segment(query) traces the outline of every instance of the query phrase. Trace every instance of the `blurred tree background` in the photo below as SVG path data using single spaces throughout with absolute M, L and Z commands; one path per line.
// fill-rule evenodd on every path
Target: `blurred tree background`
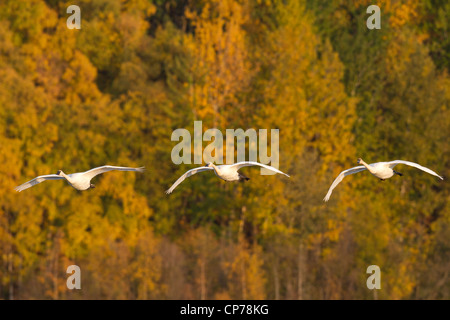
M 368 30 L 366 8 L 373 3 L 367 0 L 79 0 L 82 30 L 69 30 L 66 26 L 68 1 L 46 0 L 4 0 L 0 1 L 0 225 L 0 299 L 450 299 L 450 215 L 448 183 L 409 167 L 399 171 L 405 174 L 380 183 L 366 172 L 344 179 L 326 205 L 321 201 L 338 172 L 355 165 L 357 156 L 372 162 L 406 159 L 426 166 L 446 177 L 450 177 L 450 94 L 449 1 L 440 0 L 380 0 L 381 30 Z M 292 176 L 260 176 L 257 169 L 246 168 L 251 183 L 224 183 L 211 174 L 199 175 L 187 180 L 169 196 L 163 193 L 183 173 L 196 165 L 174 165 L 171 160 L 173 130 L 186 127 L 193 137 L 193 121 L 202 120 L 204 128 L 280 129 L 280 169 Z M 104 164 L 148 167 L 145 174 L 114 172 L 97 177 L 97 189 L 79 192 L 62 182 L 44 183 L 18 194 L 14 187 L 41 174 L 84 171 Z M 382 289 L 374 292 L 366 288 L 366 268 L 374 263 L 382 269 Z M 73 263 L 81 267 L 82 290 L 66 289 L 66 268 Z

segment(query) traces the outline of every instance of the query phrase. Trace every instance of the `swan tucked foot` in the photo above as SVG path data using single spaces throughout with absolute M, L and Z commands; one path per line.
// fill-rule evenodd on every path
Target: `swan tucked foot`
M 239 181 L 247 181 L 251 179 L 246 176 L 238 172 L 239 176 Z
M 403 174 L 394 170 L 393 169 L 394 174 L 396 174 L 400 176 L 403 176 Z

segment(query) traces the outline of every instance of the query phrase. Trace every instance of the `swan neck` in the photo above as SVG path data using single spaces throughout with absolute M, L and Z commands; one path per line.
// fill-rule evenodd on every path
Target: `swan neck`
M 63 172 L 61 170 L 60 176 L 64 177 L 67 181 L 70 181 L 70 177 Z
M 367 170 L 371 172 L 373 172 L 373 168 L 364 161 L 361 159 L 361 164 L 366 167 Z
M 216 173 L 218 173 L 219 170 L 218 169 L 212 162 L 211 165 Z

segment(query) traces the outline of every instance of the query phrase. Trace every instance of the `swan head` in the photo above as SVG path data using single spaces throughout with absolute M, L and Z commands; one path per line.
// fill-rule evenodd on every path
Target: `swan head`
M 362 159 L 360 158 L 358 158 L 357 161 L 358 164 L 361 164 L 362 163 Z
M 62 172 L 62 170 L 58 170 L 56 174 L 56 175 L 61 176 Z
M 212 167 L 213 166 L 212 162 L 210 162 L 206 164 L 205 167 Z

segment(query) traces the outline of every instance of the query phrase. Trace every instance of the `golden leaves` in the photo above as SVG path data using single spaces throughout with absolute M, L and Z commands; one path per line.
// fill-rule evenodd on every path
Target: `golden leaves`
M 226 108 L 240 108 L 238 97 L 239 92 L 245 88 L 248 83 L 251 74 L 247 60 L 246 40 L 243 26 L 248 18 L 248 13 L 243 5 L 234 0 L 212 1 L 207 3 L 199 15 L 190 11 L 186 11 L 186 17 L 190 18 L 195 28 L 193 55 L 196 59 L 192 71 L 195 78 L 192 88 L 191 103 L 199 118 L 212 120 L 214 126 L 225 127 L 227 119 L 226 114 Z

